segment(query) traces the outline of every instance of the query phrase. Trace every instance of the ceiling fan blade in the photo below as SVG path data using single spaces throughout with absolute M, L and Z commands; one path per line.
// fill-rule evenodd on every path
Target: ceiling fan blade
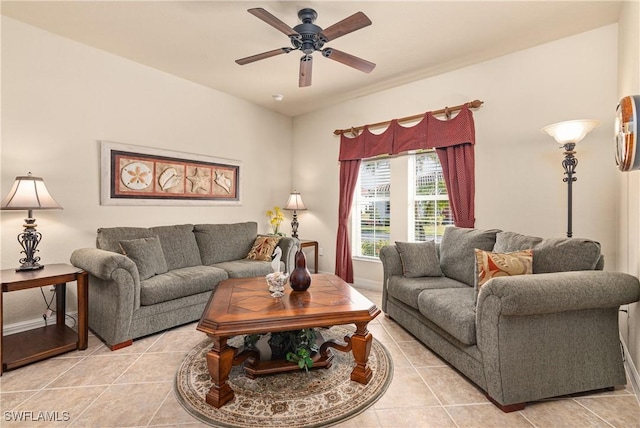
M 312 81 L 312 69 L 313 57 L 309 55 L 306 55 L 301 58 L 300 64 L 299 87 L 307 87 L 311 85 Z
M 336 23 L 321 31 L 320 37 L 326 41 L 330 41 L 347 34 L 365 27 L 372 24 L 371 20 L 362 12 L 358 12 Z
M 281 48 L 273 50 L 251 56 L 236 60 L 235 62 L 240 65 L 244 65 L 260 60 L 272 57 L 284 53 L 288 53 L 293 49 L 289 48 Z
M 288 36 L 299 36 L 299 34 L 292 28 L 273 15 L 269 12 L 262 8 L 252 8 L 247 11 Z
M 375 67 L 377 65 L 373 63 L 333 48 L 326 48 L 322 50 L 323 56 L 359 70 L 366 73 L 370 73 Z

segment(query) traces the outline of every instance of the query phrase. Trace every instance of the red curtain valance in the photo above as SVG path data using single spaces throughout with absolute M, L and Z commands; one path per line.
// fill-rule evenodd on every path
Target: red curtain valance
M 353 283 L 353 265 L 348 230 L 348 223 L 361 160 L 385 154 L 391 155 L 413 150 L 434 148 L 438 155 L 442 168 L 455 225 L 461 227 L 474 227 L 475 220 L 474 213 L 475 182 L 474 161 L 475 130 L 473 118 L 469 103 L 463 105 L 456 116 L 447 120 L 440 120 L 435 117 L 433 112 L 427 112 L 418 123 L 410 127 L 401 126 L 398 119 L 392 120 L 386 130 L 380 134 L 374 134 L 369 130 L 370 126 L 365 126 L 362 133 L 350 139 L 341 131 L 340 159 L 340 192 L 335 274 L 347 282 Z
M 368 126 L 364 127 L 363 132 L 351 139 L 342 133 L 340 149 L 339 161 L 363 159 L 385 154 L 392 155 L 412 150 L 448 147 L 463 144 L 475 144 L 475 132 L 473 118 L 469 105 L 465 104 L 456 116 L 447 120 L 441 120 L 435 117 L 431 112 L 427 112 L 421 121 L 410 127 L 403 126 L 396 120 L 392 120 L 386 130 L 380 134 L 375 134 L 370 131 Z

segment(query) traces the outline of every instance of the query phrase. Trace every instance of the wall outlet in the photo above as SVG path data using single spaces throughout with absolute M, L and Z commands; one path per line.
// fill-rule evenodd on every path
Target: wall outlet
M 319 252 L 319 256 L 323 256 L 323 249 L 321 246 L 318 251 Z

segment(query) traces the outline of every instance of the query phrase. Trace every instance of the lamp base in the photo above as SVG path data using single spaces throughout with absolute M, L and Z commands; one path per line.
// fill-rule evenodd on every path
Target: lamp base
M 43 269 L 45 265 L 41 265 L 37 263 L 24 263 L 24 264 L 20 266 L 21 267 L 15 269 L 16 272 L 27 271 L 29 271 Z

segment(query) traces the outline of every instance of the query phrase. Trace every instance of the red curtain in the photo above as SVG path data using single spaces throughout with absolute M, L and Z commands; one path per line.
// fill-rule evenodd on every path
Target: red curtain
M 348 223 L 352 205 L 353 196 L 358 178 L 361 161 L 357 160 L 343 161 L 340 164 L 340 187 L 339 216 L 337 236 L 336 261 L 335 274 L 341 278 L 346 282 L 353 283 L 353 266 L 348 228 Z
M 360 160 L 384 154 L 398 154 L 412 150 L 434 148 L 439 156 L 443 171 L 455 225 L 461 227 L 474 227 L 475 221 L 474 201 L 475 197 L 475 163 L 474 159 L 475 129 L 471 110 L 466 104 L 455 117 L 447 120 L 440 120 L 428 111 L 420 122 L 410 127 L 403 127 L 394 119 L 382 134 L 373 134 L 366 125 L 361 134 L 353 138 L 348 138 L 342 133 L 339 159 L 340 163 L 340 192 L 335 274 L 347 282 L 353 283 L 353 267 L 348 230 L 348 221 L 360 165 Z

